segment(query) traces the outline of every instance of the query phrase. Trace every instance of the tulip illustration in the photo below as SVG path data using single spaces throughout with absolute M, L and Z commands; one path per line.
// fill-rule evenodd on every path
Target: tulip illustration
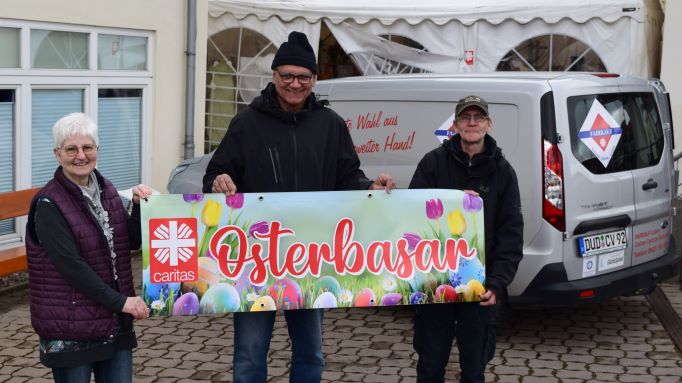
M 454 210 L 448 214 L 447 219 L 447 223 L 449 228 L 452 235 L 457 237 L 461 236 L 466 229 L 466 221 L 464 216 L 460 209 Z
M 203 208 L 201 217 L 202 223 L 208 227 L 213 227 L 217 225 L 219 221 L 221 213 L 222 207 L 219 203 L 214 200 L 208 200 Z
M 255 238 L 255 233 L 263 234 L 267 233 L 269 228 L 268 223 L 267 221 L 258 221 L 251 225 L 249 228 L 248 232 L 250 237 Z
M 228 225 L 233 223 L 232 219 L 233 211 L 242 208 L 244 204 L 244 193 L 234 193 L 236 194 L 226 196 L 226 202 L 227 206 L 231 208 L 228 218 Z
M 409 232 L 405 232 L 407 233 L 404 233 L 402 238 L 403 238 L 407 241 L 408 245 L 408 250 L 414 250 L 419 242 L 422 238 L 417 234 Z
M 230 208 L 235 209 L 239 209 L 243 206 L 244 202 L 244 197 L 243 193 L 234 193 L 236 194 L 226 196 L 226 203 Z
M 201 192 L 196 194 L 183 194 L 183 200 L 186 202 L 191 203 L 191 216 L 194 217 L 195 213 L 195 206 L 197 202 L 201 202 L 203 200 L 204 196 Z
M 478 196 L 467 193 L 465 193 L 463 200 L 463 207 L 465 211 L 471 212 L 480 211 L 483 207 L 483 203 L 482 199 Z
M 440 222 L 439 218 L 443 215 L 443 206 L 442 201 L 438 198 L 434 199 L 426 200 L 426 214 L 428 219 L 436 221 L 436 229 L 431 228 L 435 237 L 439 239 L 442 243 L 443 237 L 441 230 Z
M 471 216 L 471 221 L 473 229 L 475 232 L 471 240 L 472 247 L 477 248 L 479 257 L 484 264 L 484 253 L 478 245 L 478 236 L 476 232 L 477 230 L 476 216 L 475 212 L 481 211 L 483 208 L 483 200 L 479 196 L 465 193 L 463 200 L 463 206 L 464 210 L 470 212 Z
M 426 213 L 427 217 L 431 220 L 438 220 L 443 214 L 443 205 L 441 200 L 437 198 L 438 199 L 431 199 L 426 201 Z
M 221 204 L 220 204 L 214 200 L 209 199 L 204 206 L 201 216 L 201 220 L 206 228 L 201 243 L 199 255 L 201 256 L 205 256 L 208 249 L 209 240 L 216 230 L 220 219 L 222 208 Z

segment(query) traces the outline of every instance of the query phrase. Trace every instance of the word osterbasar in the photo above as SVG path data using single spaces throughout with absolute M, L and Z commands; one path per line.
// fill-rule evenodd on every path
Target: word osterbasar
M 451 238 L 445 239 L 443 254 L 441 258 L 441 242 L 437 239 L 421 239 L 411 251 L 405 238 L 397 239 L 395 248 L 397 252 L 394 257 L 393 241 L 372 241 L 366 248 L 360 243 L 353 240 L 355 224 L 351 218 L 342 218 L 336 225 L 332 244 L 312 242 L 306 245 L 299 242 L 291 244 L 284 253 L 284 259 L 280 263 L 280 241 L 283 237 L 296 235 L 294 230 L 282 227 L 281 222 L 272 220 L 268 232 L 252 234 L 258 239 L 265 241 L 268 246 L 267 254 L 263 254 L 264 245 L 258 242 L 250 243 L 244 230 L 238 226 L 230 225 L 218 229 L 210 239 L 209 250 L 217 258 L 220 271 L 229 279 L 237 279 L 247 265 L 254 264 L 248 278 L 253 285 L 262 286 L 267 282 L 268 274 L 279 279 L 287 275 L 300 278 L 305 275 L 319 277 L 323 263 L 333 265 L 335 272 L 340 275 L 348 274 L 359 275 L 366 271 L 376 275 L 386 271 L 406 280 L 412 278 L 415 271 L 430 272 L 433 268 L 437 271 L 457 271 L 459 258 L 471 259 L 477 255 L 477 248 L 470 248 L 468 242 L 462 238 L 457 239 Z M 223 242 L 231 235 L 236 235 L 236 258 L 232 253 L 232 246 Z

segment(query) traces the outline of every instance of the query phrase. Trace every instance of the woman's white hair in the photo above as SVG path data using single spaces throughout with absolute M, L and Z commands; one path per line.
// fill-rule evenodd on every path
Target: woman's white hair
M 98 140 L 98 127 L 92 118 L 83 113 L 72 113 L 63 117 L 56 121 L 52 128 L 53 136 L 54 148 L 60 148 L 66 139 L 78 136 L 85 136 L 89 137 L 94 141 L 95 145 L 99 145 Z

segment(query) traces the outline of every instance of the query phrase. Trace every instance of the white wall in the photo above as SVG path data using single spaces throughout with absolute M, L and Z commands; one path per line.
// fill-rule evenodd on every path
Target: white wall
M 2 0 L 0 17 L 10 19 L 133 29 L 152 31 L 154 48 L 151 57 L 153 77 L 151 101 L 152 105 L 150 151 L 143 153 L 143 167 L 147 167 L 143 181 L 158 190 L 164 191 L 170 170 L 184 157 L 185 88 L 187 0 L 58 0 Z M 197 60 L 195 73 L 197 73 L 195 112 L 195 155 L 203 154 L 203 124 L 205 75 L 206 35 L 207 0 L 198 0 L 197 21 Z
M 680 49 L 680 38 L 682 35 L 682 1 L 676 0 L 671 1 L 667 1 L 665 5 L 665 20 L 663 28 L 663 36 L 661 68 L 661 79 L 670 93 L 673 115 L 673 125 L 675 128 L 675 153 L 682 152 L 682 71 L 679 70 L 680 63 L 682 63 L 682 49 Z

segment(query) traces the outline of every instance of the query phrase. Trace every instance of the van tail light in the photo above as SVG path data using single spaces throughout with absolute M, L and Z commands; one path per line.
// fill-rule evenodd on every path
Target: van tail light
M 566 226 L 565 221 L 563 175 L 563 163 L 562 156 L 556 144 L 543 140 L 543 208 L 543 219 L 545 220 L 559 231 L 564 232 Z
M 599 73 L 593 73 L 593 75 L 594 75 L 601 78 L 617 78 L 621 76 L 620 74 L 616 73 L 601 72 Z

